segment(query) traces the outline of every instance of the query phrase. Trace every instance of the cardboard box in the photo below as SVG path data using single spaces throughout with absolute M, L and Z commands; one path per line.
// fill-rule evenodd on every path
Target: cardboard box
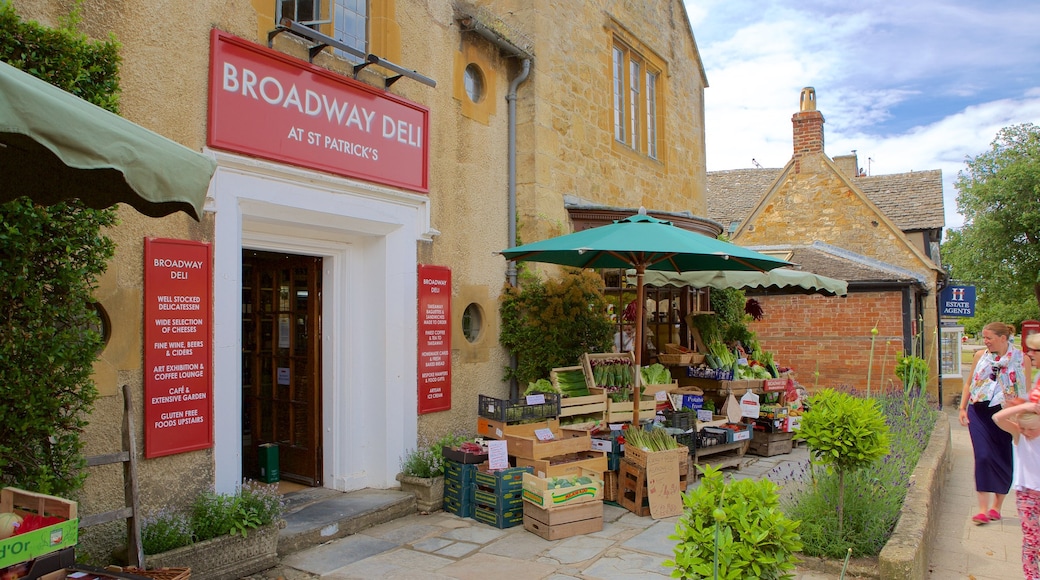
M 608 462 L 607 453 L 603 451 L 590 450 L 560 456 L 556 456 L 545 459 L 531 459 L 516 457 L 516 467 L 531 466 L 535 475 L 545 478 L 550 477 L 559 477 L 571 475 L 580 475 L 583 469 L 601 473 L 608 470 Z
M 29 515 L 50 516 L 65 518 L 64 521 L 36 530 L 8 538 L 0 541 L 0 568 L 11 566 L 66 548 L 75 546 L 78 540 L 77 502 L 53 496 L 31 492 L 11 487 L 0 490 L 0 512 L 13 513 L 23 516 Z
M 548 510 L 587 502 L 602 501 L 604 483 L 601 476 L 603 472 L 582 469 L 580 475 L 589 479 L 591 483 L 583 483 L 561 488 L 550 488 L 550 478 L 543 478 L 530 474 L 523 474 L 523 500 Z
M 478 417 L 477 422 L 477 432 L 484 436 L 502 440 L 508 435 L 528 436 L 533 437 L 537 429 L 547 428 L 555 432 L 560 428 L 559 420 L 554 418 L 539 422 L 520 424 L 511 424 L 482 417 Z
M 545 509 L 525 501 L 523 522 L 525 529 L 547 540 L 556 540 L 601 531 L 603 527 L 603 501 L 585 503 L 554 509 Z
M 442 456 L 447 460 L 462 464 L 477 464 L 482 463 L 488 460 L 488 453 L 466 453 L 458 449 L 447 446 L 442 446 Z
M 541 459 L 578 452 L 591 450 L 591 437 L 589 432 L 585 430 L 562 429 L 552 431 L 555 439 L 548 441 L 540 441 L 532 432 L 531 436 L 506 435 L 508 454 L 519 458 L 534 459 Z
M 789 416 L 785 421 L 785 431 L 790 432 L 794 432 L 800 429 L 801 419 L 802 421 L 802 416 Z
M 646 396 L 652 396 L 659 392 L 671 392 L 679 390 L 678 380 L 673 380 L 672 382 L 664 384 L 651 384 L 643 385 L 643 394 Z
M 752 425 L 741 423 L 726 423 L 723 425 L 734 425 L 739 427 L 739 429 L 725 428 L 721 427 L 706 427 L 702 430 L 712 433 L 725 434 L 727 443 L 732 443 L 749 440 L 751 439 Z

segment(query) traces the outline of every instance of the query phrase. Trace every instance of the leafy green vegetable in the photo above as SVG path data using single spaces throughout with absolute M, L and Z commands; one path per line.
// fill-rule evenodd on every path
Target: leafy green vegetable
M 671 374 L 668 368 L 656 362 L 655 364 L 643 367 L 640 370 L 643 383 L 650 385 L 657 385 L 668 384 L 672 382 Z

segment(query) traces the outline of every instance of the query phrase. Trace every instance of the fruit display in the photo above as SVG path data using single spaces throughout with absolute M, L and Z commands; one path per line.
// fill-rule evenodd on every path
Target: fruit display
M 0 540 L 6 539 L 12 536 L 19 528 L 23 521 L 23 518 L 16 514 L 12 513 L 0 513 Z

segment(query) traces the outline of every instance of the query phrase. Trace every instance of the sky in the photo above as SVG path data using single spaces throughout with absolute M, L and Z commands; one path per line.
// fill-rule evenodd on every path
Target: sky
M 818 109 L 824 116 L 825 153 L 832 158 L 856 151 L 860 167 L 870 175 L 942 169 L 946 228 L 960 227 L 965 220 L 957 211 L 955 182 L 967 159 L 988 152 L 1000 128 L 1028 122 L 1040 125 L 1040 4 L 1033 0 L 865 0 L 857 2 L 830 0 L 684 0 L 706 73 L 705 108 L 707 170 L 712 171 L 755 167 L 753 160 L 765 168 L 781 168 L 792 158 L 792 115 L 798 112 L 802 87 L 815 87 Z

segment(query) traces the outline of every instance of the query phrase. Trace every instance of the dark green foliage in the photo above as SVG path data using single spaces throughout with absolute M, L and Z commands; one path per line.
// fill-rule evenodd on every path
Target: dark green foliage
M 676 533 L 668 538 L 677 541 L 674 551 L 675 558 L 661 563 L 666 567 L 675 567 L 672 576 L 686 579 L 713 578 L 738 580 L 791 578 L 795 565 L 795 555 L 802 547 L 798 532 L 799 522 L 791 520 L 781 512 L 777 485 L 769 480 L 743 479 L 726 483 L 720 470 L 710 466 L 697 466 L 704 473 L 698 485 L 683 495 L 684 510 L 676 526 Z
M 93 364 L 103 345 L 99 333 L 100 321 L 92 303 L 92 290 L 114 252 L 114 243 L 100 232 L 115 223 L 115 211 L 85 209 L 78 202 L 39 208 L 24 198 L 0 206 L 3 222 L 0 231 L 0 486 L 10 485 L 66 497 L 80 487 L 83 478 L 80 434 L 92 409 L 97 390 L 91 380 Z M 95 44 L 69 29 L 51 30 L 20 21 L 9 4 L 0 1 L 0 59 L 46 79 L 58 81 L 87 99 L 114 110 L 117 57 L 113 43 Z
M 521 386 L 547 377 L 552 368 L 574 366 L 585 352 L 610 352 L 614 328 L 607 315 L 607 305 L 602 278 L 593 272 L 572 270 L 563 273 L 559 278 L 542 281 L 531 275 L 525 275 L 519 288 L 506 285 L 500 300 L 501 323 L 500 342 L 507 349 L 516 354 L 518 361 L 516 370 L 506 369 L 506 380 L 515 377 Z
M 743 289 L 711 289 L 710 294 L 710 306 L 714 314 L 723 342 L 728 345 L 737 340 L 747 349 L 748 353 L 756 349 L 758 343 L 755 334 L 746 326 L 752 318 L 745 313 L 746 295 Z

